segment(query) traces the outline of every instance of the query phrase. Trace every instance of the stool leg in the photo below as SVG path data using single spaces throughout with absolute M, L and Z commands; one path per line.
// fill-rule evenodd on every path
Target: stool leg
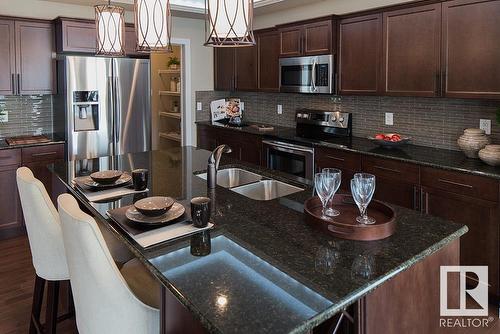
M 60 281 L 48 281 L 47 302 L 46 318 L 45 327 L 45 334 L 56 334 L 57 315 L 59 298 L 59 289 Z
M 43 296 L 45 284 L 45 280 L 37 275 L 35 277 L 35 282 L 33 296 L 32 308 L 31 317 L 30 321 L 29 334 L 38 334 L 38 329 L 36 328 L 40 328 L 40 316 L 43 299 Z

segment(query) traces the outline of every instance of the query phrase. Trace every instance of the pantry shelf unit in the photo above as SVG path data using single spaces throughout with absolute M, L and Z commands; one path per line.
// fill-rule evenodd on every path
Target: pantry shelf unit
M 160 111 L 159 114 L 161 117 L 170 118 L 181 120 L 181 113 L 171 112 L 164 112 Z
M 160 92 L 159 90 L 159 95 L 162 96 L 181 96 L 181 92 L 174 91 L 162 90 Z
M 167 139 L 178 142 L 181 142 L 181 135 L 178 133 L 171 132 L 169 133 L 160 132 L 159 135 L 162 138 Z
M 164 70 L 162 69 L 163 70 L 158 70 L 158 74 L 160 75 L 164 75 L 175 74 L 180 75 L 181 71 L 180 69 L 168 69 Z

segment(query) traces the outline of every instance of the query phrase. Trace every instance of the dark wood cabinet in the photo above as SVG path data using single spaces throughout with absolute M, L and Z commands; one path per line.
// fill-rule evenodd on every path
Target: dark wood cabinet
M 383 159 L 367 156 L 363 156 L 362 161 L 362 168 L 363 172 L 367 172 L 376 176 L 376 190 L 374 196 L 375 199 L 412 209 L 419 210 L 419 175 L 420 171 L 418 166 L 393 160 Z
M 257 62 L 257 46 L 252 46 L 250 47 L 246 47 L 238 48 L 234 49 L 235 53 L 235 89 L 241 91 L 253 91 L 257 89 L 257 71 L 258 67 Z
M 308 23 L 299 23 L 292 26 L 286 26 L 279 29 L 280 37 L 280 57 L 290 57 L 314 55 L 328 54 L 332 54 L 332 20 L 330 19 L 329 19 Z
M 443 41 L 442 51 L 444 84 L 444 96 L 452 97 L 492 98 L 496 99 L 500 98 L 500 67 L 498 63 L 500 56 L 500 25 L 498 24 L 500 15 L 500 1 L 496 0 L 486 1 L 460 0 L 443 2 L 443 17 L 442 21 Z
M 212 126 L 199 124 L 197 127 L 197 136 L 198 148 L 209 150 L 212 150 L 219 145 L 226 144 L 230 146 L 232 150 L 232 152 L 226 155 L 234 159 L 252 163 L 256 165 L 262 165 L 262 137 L 260 136 L 247 133 L 238 132 L 234 130 L 227 130 L 223 128 L 217 128 Z
M 16 62 L 18 86 L 18 94 L 53 94 L 55 85 L 54 83 L 55 73 L 54 44 L 54 31 L 52 23 L 46 22 L 15 21 L 16 39 Z
M 2 50 L 0 57 L 0 95 L 52 94 L 55 86 L 54 77 L 54 35 L 52 23 L 43 21 L 17 20 L 0 20 L 0 46 Z
M 440 58 L 441 36 L 441 4 L 431 4 L 433 5 L 422 6 L 383 13 L 383 64 L 382 69 L 383 89 L 386 94 L 391 95 L 434 96 L 440 95 Z
M 470 231 L 461 238 L 460 265 L 487 265 L 489 269 L 489 282 L 484 282 L 490 285 L 490 296 L 500 296 L 499 276 L 500 222 L 499 218 L 500 214 L 498 199 L 499 191 L 499 186 L 498 182 L 486 178 L 428 168 L 422 168 L 421 174 L 422 178 L 422 212 L 467 225 Z M 469 276 L 469 280 L 477 279 Z
M 343 19 L 339 22 L 339 61 L 338 78 L 339 92 L 343 94 L 373 95 L 381 93 L 380 80 L 381 63 L 382 55 L 382 14 L 374 14 L 365 16 Z
M 3 191 L 0 191 L 0 212 L 2 213 L 0 216 L 0 240 L 16 235 L 22 232 L 23 226 L 22 212 L 17 189 L 16 176 L 16 169 L 21 166 L 21 149 L 13 149 L 11 150 L 0 150 L 0 187 Z
M 279 79 L 280 74 L 279 70 L 280 40 L 280 34 L 276 31 L 271 31 L 257 34 L 256 33 L 258 54 L 257 53 L 258 69 L 258 90 L 263 91 L 278 92 L 280 84 Z
M 15 62 L 15 34 L 14 21 L 10 20 L 0 20 L 0 48 L 2 51 L 0 54 L 0 95 L 8 95 L 15 94 L 15 77 L 16 73 Z
M 96 25 L 94 21 L 81 19 L 67 18 L 59 18 L 55 20 L 56 42 L 56 48 L 58 53 L 78 53 L 95 54 L 96 50 Z M 142 57 L 147 56 L 147 52 L 136 52 L 136 45 L 137 42 L 135 28 L 133 24 L 126 24 L 125 28 L 124 45 L 125 52 L 127 56 L 135 56 Z
M 47 167 L 51 163 L 64 158 L 64 144 L 52 144 L 47 145 L 28 147 L 20 149 L 8 149 L 0 150 L 0 186 L 2 190 L 0 193 L 0 212 L 2 212 L 0 219 L 0 240 L 16 236 L 24 233 L 24 225 L 21 205 L 18 193 L 16 177 L 17 168 L 21 166 L 25 166 L 31 169 L 35 177 L 39 179 L 44 185 L 53 202 L 57 206 L 56 202 L 58 195 L 65 192 L 65 187 Z
M 230 91 L 234 90 L 236 85 L 235 80 L 235 53 L 234 48 L 214 48 L 214 90 Z
M 315 147 L 315 168 L 318 173 L 324 168 L 336 168 L 342 170 L 342 180 L 339 190 L 346 192 L 350 192 L 350 181 L 353 177 L 355 173 L 360 172 L 362 167 L 360 154 L 352 153 L 340 150 L 319 147 Z

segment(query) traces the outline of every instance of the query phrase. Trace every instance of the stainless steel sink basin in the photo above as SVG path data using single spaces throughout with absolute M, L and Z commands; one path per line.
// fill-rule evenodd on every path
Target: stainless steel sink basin
M 217 185 L 227 188 L 231 188 L 259 181 L 262 179 L 262 176 L 255 173 L 251 172 L 238 168 L 229 168 L 227 169 L 222 169 L 218 170 L 217 175 Z M 198 175 L 197 176 L 205 180 L 207 179 L 207 173 L 203 173 Z
M 262 180 L 255 183 L 249 184 L 231 189 L 233 191 L 247 197 L 255 200 L 264 201 L 272 200 L 281 197 L 286 196 L 298 192 L 303 191 L 304 189 L 285 183 L 279 181 L 273 180 Z

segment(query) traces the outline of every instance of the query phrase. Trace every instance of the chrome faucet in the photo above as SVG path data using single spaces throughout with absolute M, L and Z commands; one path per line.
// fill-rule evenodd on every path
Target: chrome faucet
M 217 172 L 219 167 L 219 163 L 223 153 L 231 153 L 232 149 L 227 145 L 223 144 L 215 148 L 210 156 L 208 160 L 207 177 L 207 183 L 208 189 L 213 189 L 216 187 L 217 179 Z

